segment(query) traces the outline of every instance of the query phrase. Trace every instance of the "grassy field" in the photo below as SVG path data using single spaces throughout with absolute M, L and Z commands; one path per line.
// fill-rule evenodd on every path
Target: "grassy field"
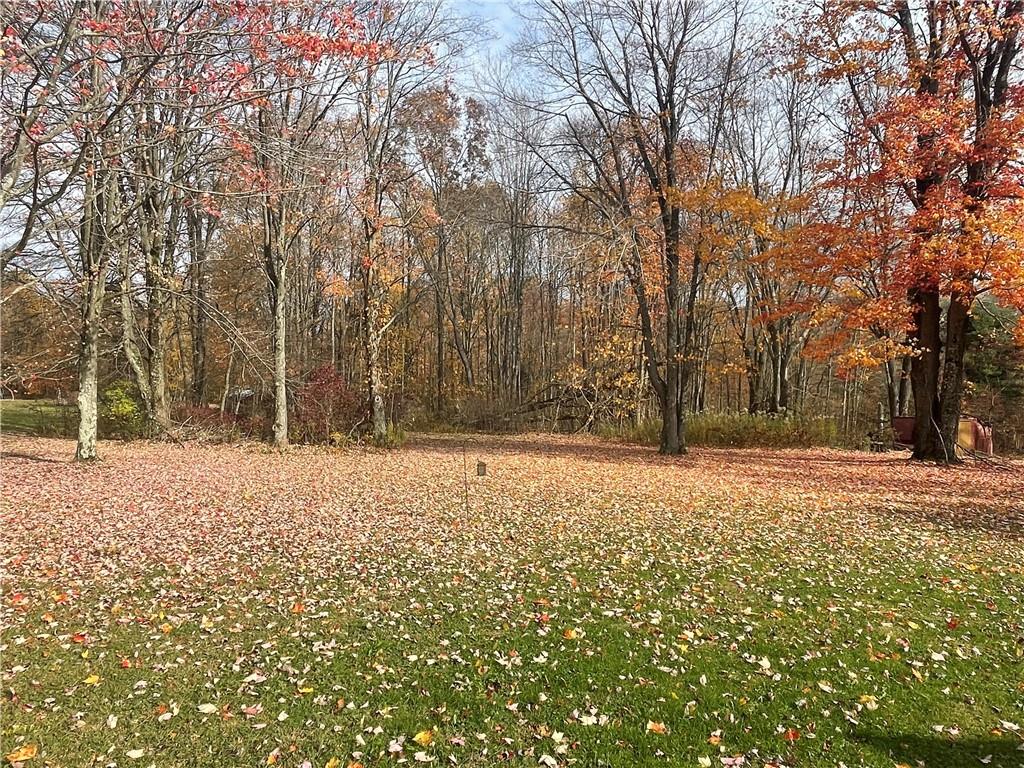
M 0 400 L 0 432 L 7 434 L 49 436 L 70 436 L 77 427 L 77 409 L 70 405 L 63 405 L 51 400 L 5 400 Z
M 211 447 L 102 443 L 102 463 L 75 466 L 70 441 L 3 438 L 2 752 L 31 766 L 392 766 L 396 765 L 525 766 L 1013 766 L 1024 766 L 1024 483 L 1021 468 L 911 466 L 903 457 L 822 450 L 700 450 L 674 461 L 641 449 L 588 439 L 419 437 L 397 452 L 298 448 L 282 455 L 253 445 Z

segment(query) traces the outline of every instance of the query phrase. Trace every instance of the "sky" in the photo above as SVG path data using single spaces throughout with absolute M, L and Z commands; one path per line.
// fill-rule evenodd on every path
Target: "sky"
M 495 47 L 503 47 L 511 42 L 515 37 L 519 28 L 519 20 L 515 13 L 513 0 L 453 0 L 453 6 L 459 12 L 473 17 L 477 17 L 486 22 L 493 37 Z

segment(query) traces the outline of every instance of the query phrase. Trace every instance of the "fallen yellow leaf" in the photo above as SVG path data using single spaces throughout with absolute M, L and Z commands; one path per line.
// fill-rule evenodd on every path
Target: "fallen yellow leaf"
M 23 762 L 34 758 L 38 752 L 38 747 L 34 744 L 26 744 L 9 753 L 5 756 L 7 761 L 12 763 L 17 762 Z
M 666 734 L 668 730 L 663 722 L 648 721 L 646 727 L 647 731 L 652 733 L 659 734 Z
M 425 747 L 429 746 L 434 741 L 434 735 L 432 730 L 424 730 L 417 733 L 412 739 L 419 745 Z
M 99 675 L 93 673 L 86 677 L 83 681 L 84 684 L 91 685 L 98 685 L 101 679 Z

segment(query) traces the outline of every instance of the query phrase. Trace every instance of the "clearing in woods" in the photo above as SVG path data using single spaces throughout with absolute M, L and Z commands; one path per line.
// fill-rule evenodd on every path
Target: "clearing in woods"
M 565 766 L 1024 766 L 1024 483 L 1020 466 L 943 468 L 909 464 L 904 457 L 827 451 L 699 450 L 680 460 L 595 440 L 543 437 L 467 438 L 468 506 L 461 437 L 420 437 L 396 452 L 296 448 L 281 456 L 258 446 L 102 445 L 103 463 L 77 466 L 69 441 L 5 436 L 3 464 L 2 740 L 5 754 L 41 765 L 389 766 L 394 764 Z M 489 464 L 485 478 L 474 474 L 478 458 Z

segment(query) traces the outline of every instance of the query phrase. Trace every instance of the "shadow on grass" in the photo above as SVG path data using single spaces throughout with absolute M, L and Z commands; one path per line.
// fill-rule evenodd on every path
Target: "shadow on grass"
M 993 768 L 1021 768 L 1024 764 L 1024 740 L 1011 736 L 994 736 L 953 739 L 945 735 L 924 736 L 916 734 L 889 733 L 873 730 L 859 730 L 854 732 L 853 739 L 898 764 L 906 764 L 912 766 L 922 765 L 928 768 L 965 768 L 969 766 L 989 766 Z

